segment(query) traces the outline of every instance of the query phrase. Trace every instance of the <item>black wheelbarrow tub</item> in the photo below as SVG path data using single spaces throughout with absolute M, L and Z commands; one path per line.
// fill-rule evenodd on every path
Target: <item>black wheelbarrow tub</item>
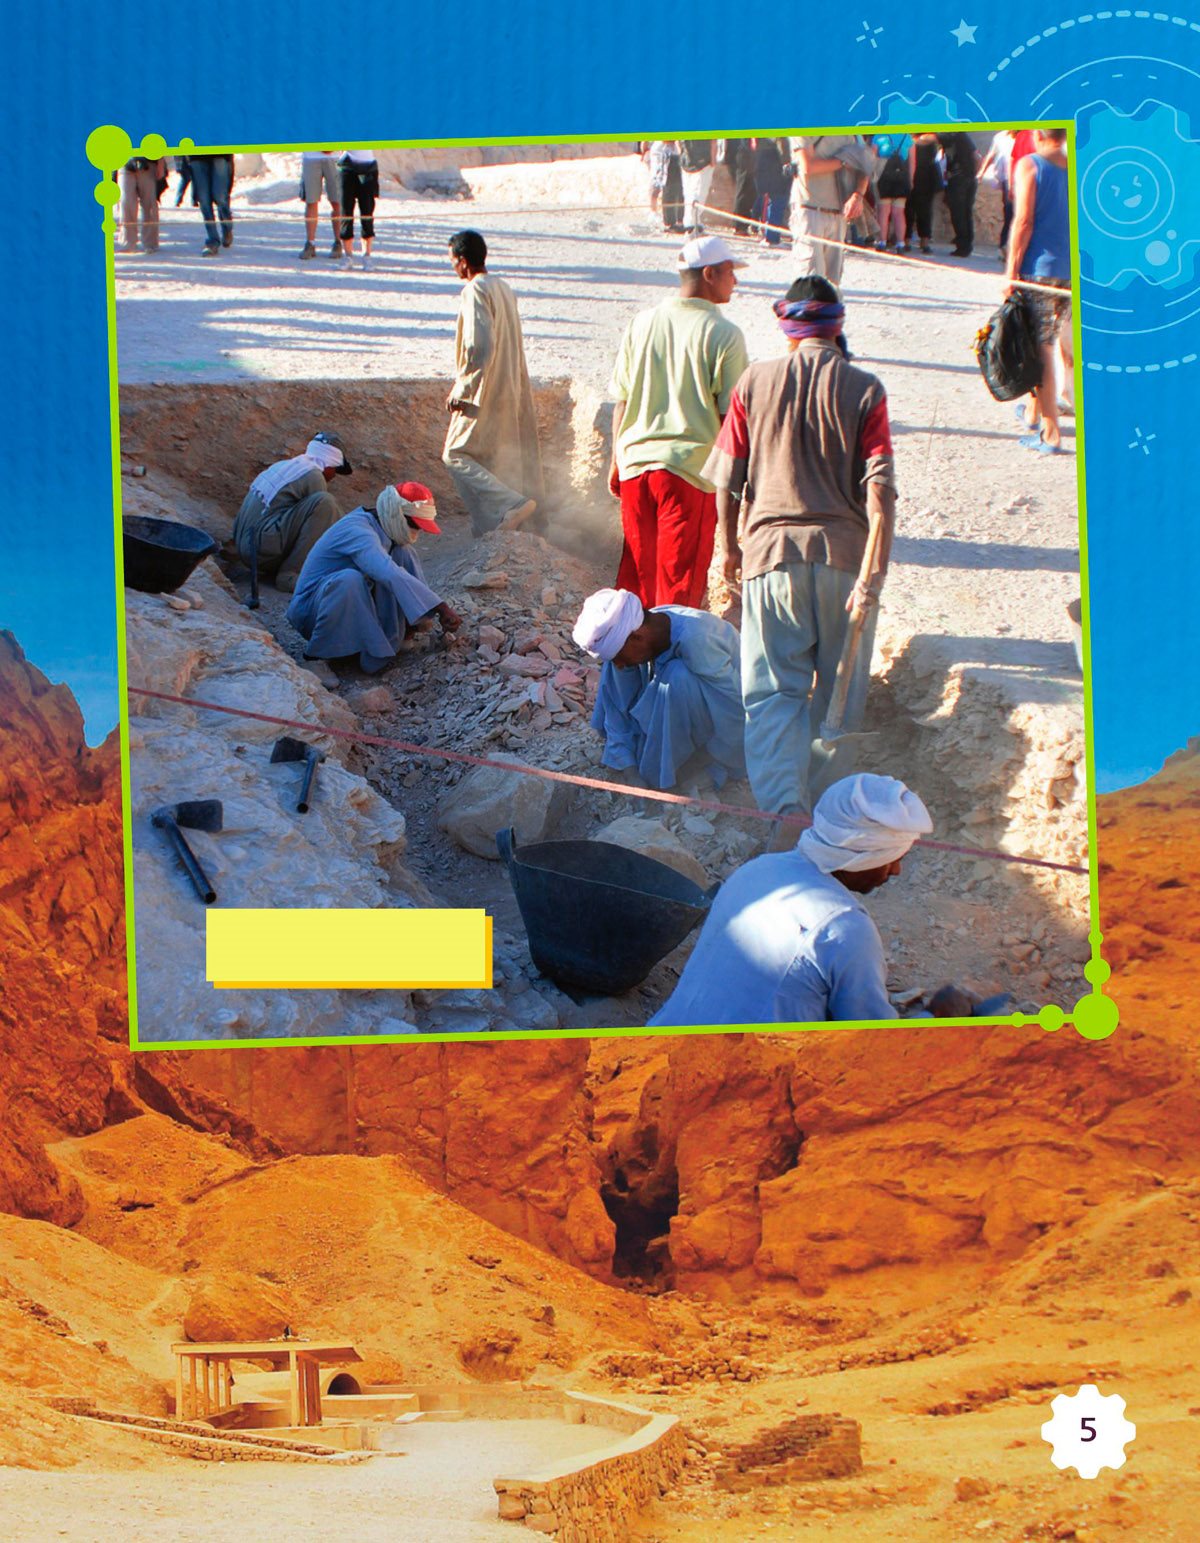
M 556 983 L 590 993 L 617 995 L 633 988 L 704 919 L 720 884 L 706 891 L 668 865 L 610 842 L 582 840 L 552 841 L 517 848 L 512 828 L 496 834 L 497 846 L 505 862 L 527 934 L 534 966 Z
M 146 516 L 126 516 L 123 521 L 124 577 L 126 586 L 148 593 L 171 593 L 185 582 L 199 563 L 218 549 L 216 543 L 205 531 L 189 525 Z

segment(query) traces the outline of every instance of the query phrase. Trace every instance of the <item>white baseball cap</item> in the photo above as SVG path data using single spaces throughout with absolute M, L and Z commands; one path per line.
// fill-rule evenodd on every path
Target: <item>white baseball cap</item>
M 737 257 L 722 236 L 710 235 L 689 240 L 680 250 L 678 260 L 678 270 L 699 269 L 709 266 L 717 266 L 727 262 L 732 263 L 735 268 L 743 268 L 749 265 Z

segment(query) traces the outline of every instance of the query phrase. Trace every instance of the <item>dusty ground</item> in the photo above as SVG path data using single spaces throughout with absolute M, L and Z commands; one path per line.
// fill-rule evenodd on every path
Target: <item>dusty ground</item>
M 407 1427 L 403 1452 L 376 1458 L 367 1464 L 334 1471 L 251 1463 L 203 1464 L 168 1459 L 143 1472 L 86 1469 L 58 1475 L 0 1470 L 0 1509 L 3 1513 L 6 1543 L 38 1543 L 57 1536 L 73 1543 L 97 1543 L 120 1532 L 137 1539 L 204 1543 L 239 1518 L 258 1518 L 250 1538 L 284 1529 L 289 1536 L 390 1543 L 399 1536 L 412 1543 L 498 1543 L 513 1537 L 513 1525 L 498 1520 L 490 1476 L 533 1469 L 597 1450 L 605 1441 L 594 1429 L 546 1420 L 469 1422 Z

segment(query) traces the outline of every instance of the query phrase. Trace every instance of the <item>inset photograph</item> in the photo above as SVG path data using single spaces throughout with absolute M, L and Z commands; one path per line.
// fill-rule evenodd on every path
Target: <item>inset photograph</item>
M 1080 572 L 1082 466 L 1077 439 L 1072 145 L 1057 125 L 931 126 L 877 132 L 502 146 L 202 151 L 124 166 L 113 247 L 120 454 L 133 1034 L 136 1048 L 518 1034 L 999 1019 L 1077 1003 L 1091 949 L 1086 575 Z M 319 985 L 215 985 L 205 950 L 213 908 L 245 911 L 249 939 L 263 911 L 470 910 L 491 918 L 491 984 L 403 986 L 405 962 L 380 958 L 376 985 L 339 977 L 336 944 Z

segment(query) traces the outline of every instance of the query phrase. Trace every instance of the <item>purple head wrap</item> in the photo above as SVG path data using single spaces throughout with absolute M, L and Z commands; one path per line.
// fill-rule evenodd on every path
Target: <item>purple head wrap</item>
M 843 333 L 845 310 L 843 304 L 816 300 L 792 301 L 784 299 L 774 303 L 773 308 L 781 330 L 791 339 L 822 338 L 836 341 L 846 358 L 850 357 Z

